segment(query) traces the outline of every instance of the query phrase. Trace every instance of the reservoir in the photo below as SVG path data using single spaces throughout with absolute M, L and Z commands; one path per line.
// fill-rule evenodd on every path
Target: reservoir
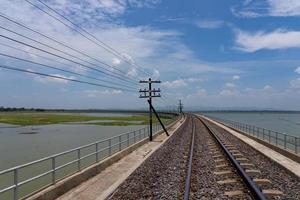
M 231 120 L 233 121 L 240 122 L 259 127 L 269 129 L 298 137 L 300 137 L 300 112 L 231 112 L 227 111 L 229 112 L 200 112 L 203 114 L 207 116 L 215 117 L 223 119 Z
M 64 123 L 58 124 L 32 126 L 18 126 L 7 124 L 0 124 L 0 171 L 22 164 L 24 164 L 39 159 L 74 148 L 121 134 L 122 133 L 129 132 L 146 126 L 144 125 L 114 126 L 105 126 L 80 123 Z M 127 116 L 137 115 L 135 114 L 111 113 L 80 113 L 79 115 L 102 117 Z

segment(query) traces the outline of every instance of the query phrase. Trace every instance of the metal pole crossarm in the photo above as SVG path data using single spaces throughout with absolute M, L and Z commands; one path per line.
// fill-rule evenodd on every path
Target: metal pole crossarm
M 140 98 L 144 98 L 157 97 L 161 97 L 161 95 L 150 95 L 152 96 L 146 95 L 140 95 L 139 99 Z
M 149 90 L 145 89 L 142 90 L 141 88 L 139 91 L 140 93 L 151 92 L 161 92 L 161 90 L 160 89 L 156 89 L 154 88 L 153 90 Z
M 161 83 L 161 81 L 159 80 L 143 80 L 139 81 L 139 83 Z

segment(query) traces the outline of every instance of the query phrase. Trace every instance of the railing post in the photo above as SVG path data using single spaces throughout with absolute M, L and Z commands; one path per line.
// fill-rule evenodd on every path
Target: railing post
M 121 140 L 121 134 L 119 137 L 119 151 L 121 151 L 121 143 L 122 145 Z
M 139 137 L 139 142 L 141 139 L 141 133 L 139 129 L 139 135 L 138 133 Z M 155 130 L 155 132 L 156 132 L 156 131 Z
M 265 140 L 265 132 L 263 128 L 263 140 Z
M 297 139 L 298 138 L 294 137 L 294 138 L 295 143 L 294 141 L 295 148 L 295 152 L 297 155 Z
M 127 147 L 129 147 L 130 141 L 130 133 L 128 131 L 127 136 Z
M 134 131 L 134 143 L 136 143 L 136 131 Z
M 276 146 L 278 146 L 278 132 L 276 132 Z
M 300 138 L 296 138 L 296 153 L 297 155 L 299 151 L 298 150 L 299 140 L 298 139 Z
M 110 138 L 109 141 L 109 157 L 112 153 L 112 143 Z
M 14 169 L 14 186 L 15 184 L 14 193 L 14 200 L 18 200 L 18 169 Z
M 52 157 L 51 161 L 52 159 L 52 184 L 55 184 L 56 180 L 56 170 L 55 161 L 55 157 Z
M 79 148 L 77 151 L 77 155 L 78 163 L 77 161 L 78 165 L 77 168 L 78 166 L 78 171 L 82 170 L 81 169 L 81 161 L 80 157 L 82 156 L 80 154 L 81 152 Z
M 286 137 L 286 133 L 284 136 L 284 149 L 286 149 L 287 145 Z
M 271 143 L 271 130 L 268 131 L 269 135 L 269 143 Z
M 98 154 L 99 148 L 98 143 L 96 143 L 96 162 L 100 161 L 99 160 L 99 156 Z

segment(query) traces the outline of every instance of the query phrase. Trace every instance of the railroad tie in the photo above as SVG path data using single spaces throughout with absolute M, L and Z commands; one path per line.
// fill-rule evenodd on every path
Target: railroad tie
M 236 158 L 237 161 L 248 161 L 248 159 L 246 158 Z
M 253 176 L 254 175 L 261 174 L 261 171 L 253 169 L 246 169 L 245 171 L 248 175 Z
M 232 156 L 237 157 L 242 157 L 244 156 L 240 153 L 233 153 Z
M 229 150 L 231 154 L 232 153 L 240 153 L 240 151 L 235 149 L 231 150 Z
M 273 198 L 271 197 L 283 195 L 283 192 L 280 191 L 275 189 L 265 189 L 267 190 L 262 190 L 263 194 L 267 196 L 269 198 Z
M 239 180 L 235 179 L 224 179 L 226 180 L 218 181 L 216 182 L 221 185 L 228 184 L 233 184 L 239 182 Z
M 240 163 L 241 167 L 243 167 L 245 169 L 246 168 L 247 169 L 252 168 L 255 166 L 253 164 L 249 163 Z
M 212 156 L 214 158 L 219 158 L 224 156 L 220 154 L 217 154 Z
M 214 161 L 218 163 L 221 162 L 225 162 L 226 160 L 222 158 L 221 159 L 217 159 Z
M 217 168 L 220 169 L 218 168 L 224 169 L 222 168 L 232 167 L 230 165 L 226 164 L 219 164 L 221 165 L 216 165 L 215 168 Z
M 226 171 L 222 171 L 214 172 L 215 175 L 230 175 L 235 174 L 230 170 L 224 170 Z
M 224 192 L 224 196 L 225 195 L 229 197 L 233 197 L 241 195 L 244 195 L 245 194 L 244 191 L 240 190 L 235 190 L 231 191 L 228 191 Z
M 270 184 L 272 182 L 268 179 L 262 179 L 257 178 L 253 179 L 253 180 L 256 184 L 261 186 L 264 185 Z

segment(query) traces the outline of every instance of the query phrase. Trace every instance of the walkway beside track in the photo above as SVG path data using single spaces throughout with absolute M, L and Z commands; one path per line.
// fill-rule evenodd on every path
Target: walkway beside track
M 275 151 L 266 146 L 263 145 L 257 142 L 246 136 L 239 133 L 238 132 L 210 119 L 203 116 L 202 117 L 204 118 L 220 127 L 224 129 L 244 142 L 263 154 L 289 171 L 300 178 L 300 164 Z
M 108 167 L 96 176 L 92 178 L 71 190 L 57 199 L 58 200 L 99 200 L 104 199 L 110 195 L 134 170 L 140 166 L 142 162 L 143 162 L 163 144 L 167 141 L 168 137 L 163 133 L 154 138 L 153 142 L 148 142 L 123 158 L 117 162 Z M 184 122 L 183 118 L 182 120 L 178 122 L 172 127 L 167 131 L 172 135 L 180 126 Z

